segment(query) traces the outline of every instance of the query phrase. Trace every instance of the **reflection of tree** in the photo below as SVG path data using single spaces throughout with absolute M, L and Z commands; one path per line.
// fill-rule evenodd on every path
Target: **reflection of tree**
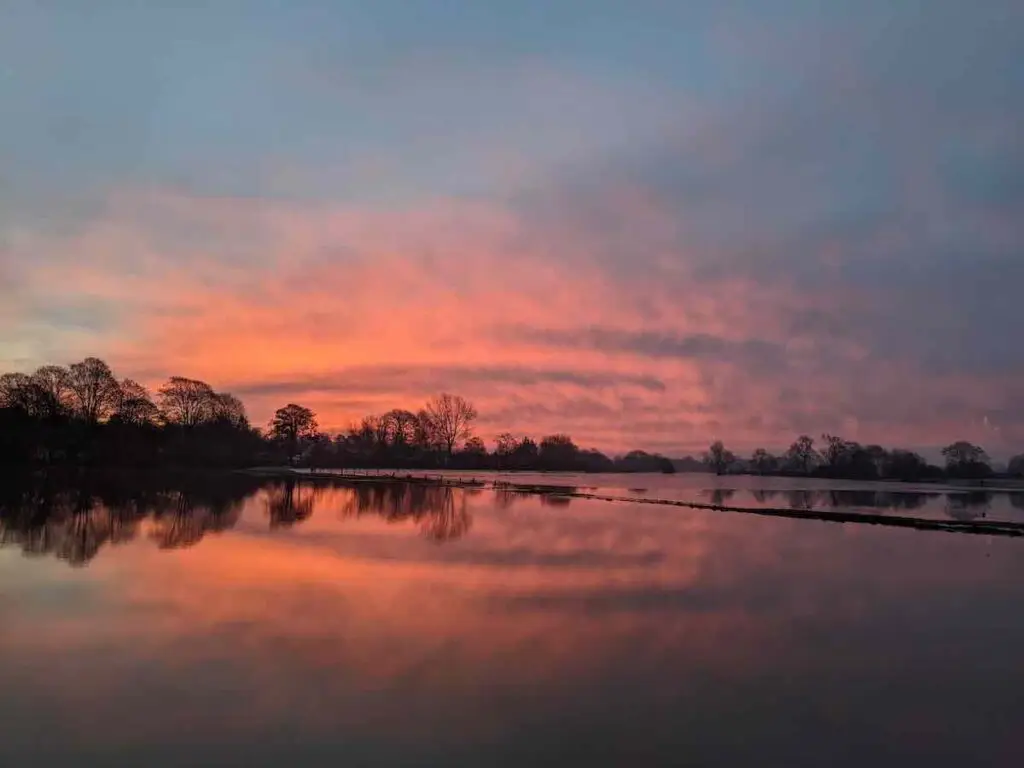
M 962 521 L 968 521 L 986 516 L 992 500 L 992 493 L 985 491 L 973 491 L 964 493 L 946 493 L 946 512 L 951 518 Z
M 545 506 L 563 508 L 567 507 L 572 503 L 572 496 L 547 493 L 543 493 L 539 496 L 541 505 Z
M 752 490 L 752 495 L 757 502 L 763 504 L 772 500 L 777 496 L 778 492 L 774 490 L 762 489 Z
M 208 532 L 227 530 L 236 523 L 246 497 L 256 491 L 258 481 L 238 476 L 197 477 L 144 474 L 137 476 L 102 475 L 64 478 L 5 478 L 0 484 L 0 545 L 19 546 L 26 555 L 52 555 L 73 565 L 87 565 L 104 546 L 129 542 L 136 537 L 144 520 L 153 518 L 149 535 L 163 549 L 194 545 Z
M 1008 494 L 1010 503 L 1015 509 L 1024 510 L 1024 493 L 1017 492 Z
M 283 527 L 289 527 L 307 519 L 312 515 L 316 499 L 322 494 L 322 489 L 314 485 L 301 485 L 296 483 L 294 479 L 289 479 L 284 482 L 270 487 L 267 492 L 266 504 L 272 528 Z
M 193 495 L 183 491 L 176 491 L 168 494 L 162 505 L 154 508 L 153 525 L 149 535 L 161 549 L 173 549 L 189 547 L 198 543 L 207 533 L 228 530 L 236 524 L 245 501 L 238 500 L 228 504 L 198 500 Z
M 712 504 L 716 506 L 722 506 L 729 502 L 736 493 L 735 489 L 717 488 L 712 490 L 710 495 Z
M 403 522 L 409 520 L 419 523 L 424 536 L 434 541 L 441 542 L 458 539 L 468 531 L 472 521 L 467 506 L 467 496 L 463 490 L 447 486 L 412 483 L 385 482 L 381 483 L 358 483 L 352 489 L 352 495 L 341 511 L 342 517 L 356 517 L 368 514 L 378 515 L 389 522 Z
M 817 492 L 801 489 L 785 491 L 790 509 L 809 510 L 815 508 L 819 503 Z

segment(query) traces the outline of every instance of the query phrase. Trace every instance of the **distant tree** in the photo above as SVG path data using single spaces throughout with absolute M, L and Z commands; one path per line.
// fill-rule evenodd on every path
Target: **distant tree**
M 527 467 L 534 466 L 539 460 L 540 453 L 538 444 L 532 439 L 528 437 L 524 437 L 518 444 L 510 457 L 513 467 Z
M 293 453 L 300 439 L 312 438 L 317 434 L 318 426 L 314 412 L 308 408 L 295 404 L 289 404 L 277 410 L 270 424 L 270 433 L 272 438 L 285 442 L 289 446 Z
M 163 416 L 168 422 L 188 427 L 195 426 L 213 418 L 217 396 L 210 385 L 202 381 L 182 377 L 174 376 L 158 391 L 158 400 Z
M 881 446 L 876 444 L 865 445 L 863 449 L 870 461 L 874 464 L 877 474 L 881 475 L 888 458 L 888 451 Z
M 823 460 L 831 467 L 837 467 L 841 465 L 849 452 L 851 445 L 844 439 L 836 435 L 826 433 L 821 436 L 826 445 L 822 452 Z
M 805 474 L 809 472 L 816 462 L 818 455 L 814 448 L 814 439 L 806 435 L 801 435 L 790 447 L 786 454 L 787 462 L 795 469 Z
M 496 446 L 496 453 L 498 456 L 505 457 L 512 455 L 520 443 L 511 433 L 506 432 L 497 436 L 495 440 Z
M 925 477 L 928 473 L 928 464 L 920 455 L 912 451 L 897 448 L 888 453 L 881 470 L 881 475 L 887 478 L 913 481 Z
M 118 403 L 112 418 L 122 423 L 137 425 L 155 424 L 159 418 L 159 410 L 152 401 L 146 388 L 132 379 L 124 379 L 119 386 L 119 392 Z
M 735 455 L 726 449 L 721 441 L 715 441 L 709 447 L 703 457 L 703 462 L 708 469 L 719 475 L 724 473 L 735 460 Z
M 211 420 L 228 425 L 237 429 L 249 429 L 249 422 L 244 405 L 239 398 L 229 393 L 214 393 L 211 403 Z
M 1024 477 L 1024 454 L 1018 454 L 1010 459 L 1007 470 L 1009 475 L 1017 477 Z
M 758 448 L 753 453 L 751 459 L 751 466 L 760 474 L 765 474 L 776 471 L 778 466 L 778 459 L 763 448 Z
M 487 451 L 486 446 L 483 440 L 479 437 L 474 436 L 466 440 L 463 449 L 463 453 L 472 454 L 478 456 L 487 456 Z
M 431 428 L 438 443 L 447 454 L 451 455 L 456 444 L 471 437 L 471 425 L 478 415 L 474 406 L 460 396 L 443 393 L 429 400 L 425 408 Z
M 0 376 L 0 407 L 22 412 L 27 415 L 38 416 L 37 406 L 39 397 L 39 392 L 37 387 L 33 382 L 30 376 L 22 373 L 5 373 Z
M 40 416 L 51 418 L 61 416 L 71 411 L 72 402 L 72 393 L 70 385 L 70 372 L 64 367 L 53 365 L 47 365 L 39 368 L 33 373 L 31 378 L 40 396 Z
M 945 458 L 947 471 L 956 476 L 965 477 L 984 477 L 991 474 L 990 460 L 984 449 L 967 441 L 957 441 L 942 449 L 942 454 Z
M 390 446 L 411 446 L 415 443 L 417 424 L 417 415 L 407 410 L 399 409 L 394 409 L 381 416 L 383 431 L 383 441 Z
M 70 391 L 70 398 L 76 415 L 87 422 L 93 424 L 110 416 L 117 407 L 120 397 L 120 388 L 109 367 L 105 362 L 97 358 L 89 357 L 82 361 L 71 365 L 68 370 L 67 385 Z
M 578 459 L 579 449 L 568 434 L 554 434 L 543 437 L 539 446 L 537 457 L 542 466 L 548 469 L 575 469 Z

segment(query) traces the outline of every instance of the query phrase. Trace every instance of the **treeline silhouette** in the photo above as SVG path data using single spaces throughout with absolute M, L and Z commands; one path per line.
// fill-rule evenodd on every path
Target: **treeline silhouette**
M 270 530 L 296 526 L 309 518 L 328 488 L 344 488 L 350 491 L 339 508 L 341 517 L 379 516 L 389 523 L 415 522 L 425 537 L 439 543 L 463 537 L 472 524 L 466 501 L 474 490 L 420 483 L 329 480 L 268 479 L 240 473 L 146 470 L 129 471 L 53 471 L 35 474 L 17 473 L 0 477 L 0 546 L 15 546 L 28 556 L 52 556 L 75 566 L 88 565 L 105 546 L 127 543 L 143 534 L 163 551 L 194 546 L 207 536 L 234 528 L 247 502 L 260 495 Z
M 901 448 L 887 449 L 875 444 L 864 445 L 832 434 L 823 434 L 820 445 L 809 435 L 800 435 L 782 455 L 775 455 L 762 448 L 756 449 L 749 458 L 742 458 L 727 449 L 721 441 L 714 441 L 700 459 L 689 457 L 676 463 L 682 471 L 708 471 L 717 474 L 744 474 L 802 476 L 843 479 L 921 481 L 949 479 L 982 480 L 998 476 L 985 449 L 966 441 L 957 441 L 942 448 L 943 466 L 932 465 L 916 452 Z M 1003 477 L 1024 478 L 1024 453 L 1011 458 Z
M 536 441 L 503 433 L 492 453 L 472 429 L 478 413 L 465 398 L 445 393 L 432 398 L 417 412 L 399 409 L 366 418 L 334 437 L 320 431 L 314 411 L 293 402 L 277 410 L 264 431 L 251 425 L 242 402 L 230 393 L 217 391 L 206 382 L 174 375 L 153 395 L 135 380 L 117 378 L 105 362 L 92 357 L 66 367 L 47 365 L 30 374 L 8 372 L 0 376 L 0 463 L 8 465 L 179 466 L 234 467 L 282 463 L 320 467 L 436 468 L 583 471 L 675 471 L 670 459 L 638 450 L 613 459 L 595 450 L 581 449 L 565 434 L 553 434 Z
M 897 492 L 868 490 L 800 489 L 773 490 L 769 489 L 756 489 L 750 493 L 759 504 L 767 506 L 776 506 L 781 498 L 789 508 L 806 510 L 825 508 L 855 508 L 909 511 L 920 509 L 930 501 L 939 500 L 946 515 L 952 519 L 967 521 L 986 517 L 995 499 L 1004 497 L 1014 509 L 1024 511 L 1024 492 L 1006 492 L 1000 493 L 984 490 L 951 493 Z M 728 506 L 739 490 L 717 488 L 705 492 L 712 505 Z
M 251 425 L 242 402 L 229 392 L 219 392 L 203 381 L 174 375 L 152 395 L 136 381 L 117 378 L 105 362 L 92 357 L 66 367 L 47 365 L 30 374 L 8 372 L 0 376 L 0 464 L 48 465 L 236 467 L 285 464 L 329 468 L 441 468 L 514 471 L 639 472 L 711 471 L 717 474 L 740 473 L 918 481 L 957 478 L 980 480 L 995 475 L 988 455 L 981 447 L 960 440 L 943 448 L 944 466 L 935 466 L 913 451 L 863 444 L 825 433 L 820 443 L 803 434 L 780 456 L 759 448 L 748 458 L 739 458 L 717 440 L 702 457 L 675 460 L 638 450 L 612 458 L 597 450 L 580 448 L 567 434 L 550 434 L 538 440 L 504 433 L 496 437 L 492 451 L 472 429 L 479 413 L 471 403 L 458 395 L 438 394 L 417 411 L 398 409 L 365 418 L 333 437 L 320 431 L 314 411 L 292 402 L 277 410 L 265 430 Z M 1011 459 L 1006 475 L 1024 477 L 1024 453 Z

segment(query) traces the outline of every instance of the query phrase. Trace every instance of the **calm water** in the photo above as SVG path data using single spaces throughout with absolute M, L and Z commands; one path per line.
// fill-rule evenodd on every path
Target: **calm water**
M 0 766 L 435 764 L 439 765 L 610 764 L 845 766 L 1019 766 L 1023 764 L 1024 540 L 783 519 L 636 504 L 389 484 L 334 488 L 233 477 L 181 485 L 92 483 L 69 492 L 8 482 L 0 497 Z

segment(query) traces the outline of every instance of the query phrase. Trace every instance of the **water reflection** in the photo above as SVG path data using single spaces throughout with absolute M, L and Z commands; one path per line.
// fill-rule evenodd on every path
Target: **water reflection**
M 225 531 L 236 524 L 245 499 L 258 490 L 259 484 L 247 478 L 218 476 L 214 478 L 181 477 L 157 480 L 151 477 L 135 476 L 128 483 L 123 478 L 99 475 L 76 479 L 81 483 L 69 487 L 62 479 L 46 478 L 35 482 L 6 477 L 0 485 L 0 544 L 18 546 L 26 555 L 52 555 L 75 566 L 87 565 L 105 545 L 123 544 L 136 538 L 146 522 L 148 535 L 162 550 L 195 546 L 207 533 Z
M 160 549 L 169 550 L 193 547 L 209 534 L 227 531 L 236 525 L 248 500 L 260 496 L 270 530 L 294 527 L 309 519 L 329 488 L 323 484 L 295 481 L 263 481 L 243 476 L 220 476 L 214 479 L 185 476 L 158 478 L 91 476 L 81 485 L 68 485 L 67 478 L 9 478 L 0 485 L 0 545 L 19 546 L 25 555 L 50 555 L 77 567 L 89 564 L 105 546 L 128 542 L 143 534 Z M 471 527 L 468 499 L 481 494 L 479 490 L 436 486 L 420 483 L 360 482 L 350 487 L 338 482 L 345 494 L 341 510 L 341 517 L 379 516 L 389 522 L 412 522 L 419 525 L 424 537 L 441 543 L 462 538 Z
M 451 541 L 462 537 L 471 527 L 471 517 L 467 508 L 468 493 L 463 489 L 419 483 L 365 483 L 355 485 L 348 500 L 341 509 L 341 517 L 358 517 L 368 514 L 376 515 L 391 523 L 411 521 L 419 524 L 422 534 L 428 539 L 439 542 Z
M 993 500 L 993 494 L 985 491 L 968 492 L 946 495 L 946 513 L 953 519 L 964 521 L 969 521 L 986 517 Z

